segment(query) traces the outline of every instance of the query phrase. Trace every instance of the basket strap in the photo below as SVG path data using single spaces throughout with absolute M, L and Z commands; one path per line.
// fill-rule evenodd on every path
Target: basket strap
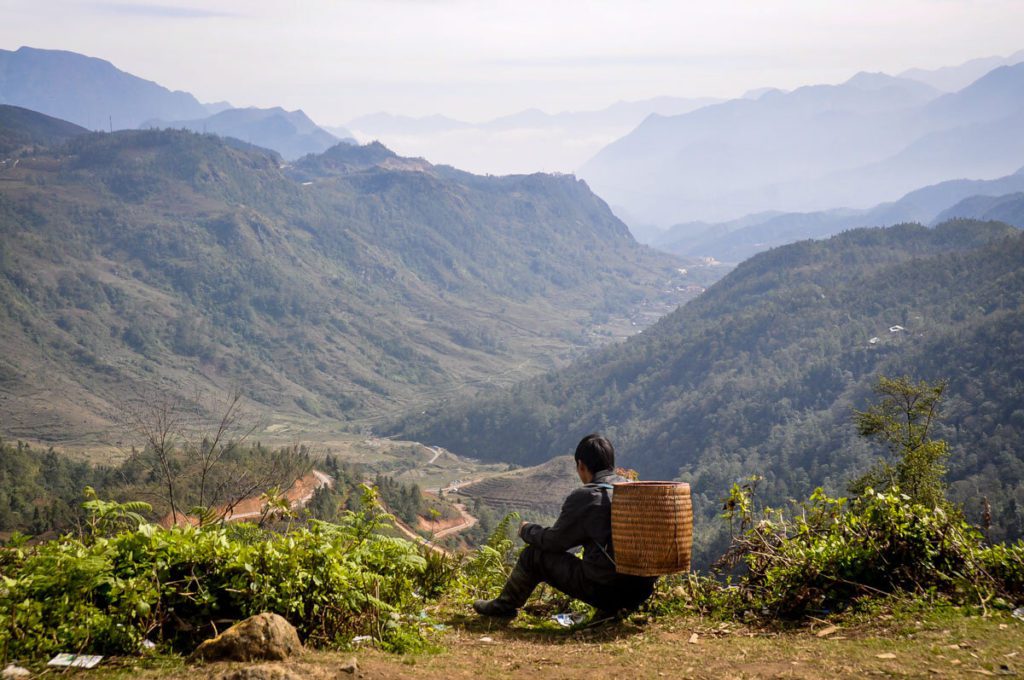
M 595 544 L 612 564 L 617 570 L 617 565 L 615 561 L 611 556 L 605 546 L 600 545 L 596 540 Z M 593 485 L 605 491 L 613 491 L 614 487 L 610 484 L 606 483 L 593 483 Z
M 612 564 L 617 570 L 617 565 L 615 561 L 611 556 L 604 546 L 601 545 L 595 541 L 595 544 Z

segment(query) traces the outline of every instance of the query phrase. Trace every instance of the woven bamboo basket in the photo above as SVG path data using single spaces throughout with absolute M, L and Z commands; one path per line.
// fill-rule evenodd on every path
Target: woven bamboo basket
M 642 576 L 659 576 L 689 570 L 692 548 L 692 508 L 689 485 L 685 483 L 652 481 L 615 484 L 612 505 L 612 540 L 618 573 Z

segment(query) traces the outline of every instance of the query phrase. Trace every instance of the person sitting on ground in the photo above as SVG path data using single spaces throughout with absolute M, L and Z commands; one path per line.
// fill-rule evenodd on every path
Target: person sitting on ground
M 547 528 L 523 521 L 518 533 L 526 544 L 500 595 L 494 600 L 475 600 L 472 607 L 481 615 L 504 618 L 514 618 L 539 583 L 543 582 L 572 597 L 586 602 L 598 610 L 595 619 L 612 617 L 621 611 L 635 609 L 652 594 L 656 577 L 640 577 L 616 573 L 611 537 L 611 507 L 614 483 L 627 482 L 624 478 L 615 474 L 614 448 L 609 440 L 596 433 L 582 438 L 575 451 L 576 472 L 584 485 L 569 494 L 554 525 Z M 582 560 L 569 551 L 581 546 L 583 550 Z

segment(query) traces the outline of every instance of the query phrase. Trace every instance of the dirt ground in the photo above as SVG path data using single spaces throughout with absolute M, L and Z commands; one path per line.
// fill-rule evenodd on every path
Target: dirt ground
M 950 609 L 909 615 L 881 614 L 850 623 L 817 623 L 794 630 L 774 631 L 731 623 L 714 623 L 690 617 L 665 617 L 650 622 L 641 618 L 580 631 L 558 630 L 518 621 L 509 625 L 484 621 L 470 615 L 454 615 L 436 641 L 444 648 L 437 654 L 398 656 L 370 648 L 347 653 L 310 652 L 300 658 L 262 667 L 266 674 L 246 677 L 327 679 L 331 678 L 449 680 L 521 677 L 582 680 L 612 678 L 855 678 L 868 677 L 953 678 L 982 676 L 1024 677 L 1024 623 L 1003 612 L 983 617 Z M 183 680 L 220 677 L 227 670 L 251 669 L 252 665 L 216 664 L 206 667 L 181 667 L 144 671 L 136 668 L 123 677 L 168 678 Z M 354 657 L 359 667 L 355 674 L 339 670 Z

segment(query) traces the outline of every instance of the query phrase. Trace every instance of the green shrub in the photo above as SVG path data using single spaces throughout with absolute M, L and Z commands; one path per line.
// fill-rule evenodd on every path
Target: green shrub
M 1013 567 L 1024 555 L 1020 547 L 1001 546 L 999 551 L 983 546 L 981 534 L 956 514 L 911 502 L 909 497 L 897 490 L 884 493 L 869 490 L 846 507 L 845 499 L 830 498 L 818 490 L 793 521 L 763 519 L 740 539 L 747 569 L 741 584 L 759 609 L 781 616 L 801 615 L 811 610 L 840 610 L 862 597 L 901 592 L 919 595 L 941 595 L 966 601 L 983 602 L 996 595 L 1010 595 L 1021 592 Z
M 514 566 L 517 555 L 516 538 L 513 527 L 519 519 L 518 513 L 509 513 L 502 519 L 484 544 L 480 546 L 466 563 L 459 583 L 462 599 L 485 598 L 493 598 L 499 594 Z
M 105 536 L 98 530 L 79 538 L 68 536 L 27 549 L 21 541 L 0 551 L 2 582 L 0 586 L 0 656 L 2 661 L 38 659 L 59 651 L 107 654 L 136 653 L 146 637 L 184 651 L 225 623 L 270 610 L 283 616 L 296 626 L 303 640 L 315 646 L 343 646 L 355 634 L 371 634 L 384 648 L 401 651 L 425 644 L 415 616 L 421 609 L 426 562 L 413 544 L 376 531 L 389 516 L 381 514 L 370 489 L 365 489 L 364 512 L 346 514 L 337 525 L 315 521 L 285 533 L 266 532 L 250 525 L 162 529 L 146 523 Z M 93 512 L 105 512 L 105 521 L 92 524 L 97 528 L 130 518 L 130 511 L 120 512 L 109 503 L 93 501 Z
M 854 415 L 860 435 L 886 444 L 893 461 L 883 461 L 851 485 L 852 499 L 831 497 L 819 488 L 793 512 L 755 510 L 754 495 L 759 477 L 751 477 L 746 484 L 734 484 L 724 504 L 722 517 L 728 520 L 733 533 L 732 545 L 715 566 L 720 571 L 743 567 L 735 585 L 697 577 L 678 581 L 662 607 L 684 607 L 704 614 L 730 616 L 752 613 L 761 616 L 800 617 L 812 612 L 832 612 L 877 596 L 909 594 L 915 597 L 938 597 L 977 605 L 1024 596 L 1024 541 L 1011 545 L 987 545 L 980 531 L 966 522 L 960 510 L 946 500 L 943 480 L 946 443 L 929 437 L 946 383 L 913 382 L 910 378 L 880 378 L 876 387 L 880 402 Z

